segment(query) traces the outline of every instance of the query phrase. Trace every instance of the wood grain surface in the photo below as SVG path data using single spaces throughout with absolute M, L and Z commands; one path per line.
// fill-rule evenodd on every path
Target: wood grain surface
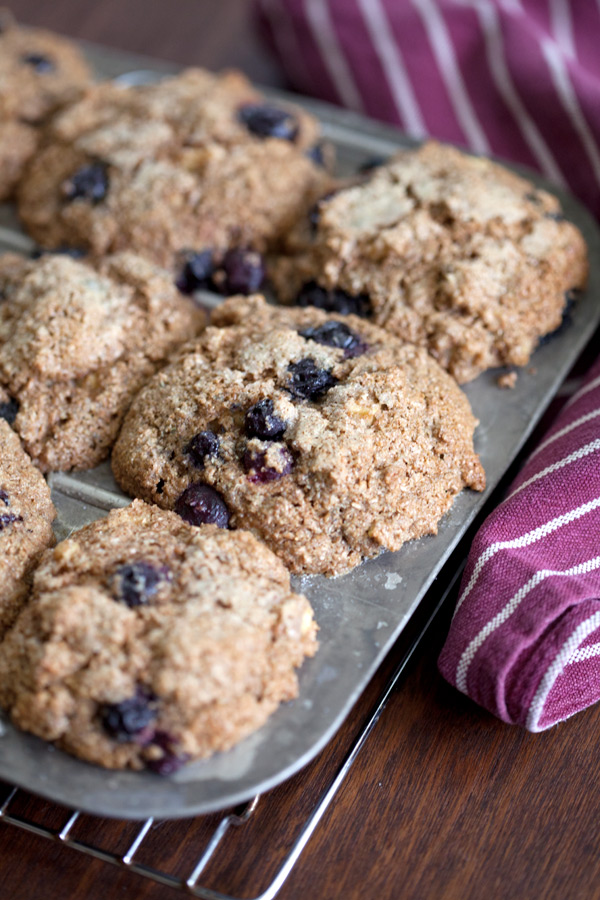
M 594 746 L 600 737 L 600 707 L 595 707 L 545 734 L 533 735 L 501 724 L 444 683 L 436 669 L 436 660 L 447 625 L 448 611 L 441 615 L 394 692 L 341 789 L 281 891 L 280 900 L 354 900 L 430 900 L 495 900 L 536 898 L 583 900 L 600 896 L 600 794 Z M 184 64 L 200 64 L 215 69 L 236 64 L 259 82 L 281 85 L 281 78 L 251 31 L 247 0 L 72 0 L 8 0 L 22 22 L 49 27 L 72 36 Z M 300 774 L 262 798 L 246 824 L 232 830 L 201 880 L 202 885 L 241 898 L 253 898 L 265 890 L 317 800 L 335 776 L 354 737 L 359 733 L 411 636 L 407 634 L 390 655 L 334 741 Z M 179 892 L 0 823 L 0 900 L 142 898 L 146 900 L 184 896 Z M 207 816 L 185 821 L 156 823 L 142 846 L 140 861 L 181 877 L 188 877 L 220 817 Z M 81 817 L 73 836 L 114 852 L 124 852 L 138 829 L 134 824 Z M 70 812 L 21 793 L 11 809 L 51 828 L 63 826 Z

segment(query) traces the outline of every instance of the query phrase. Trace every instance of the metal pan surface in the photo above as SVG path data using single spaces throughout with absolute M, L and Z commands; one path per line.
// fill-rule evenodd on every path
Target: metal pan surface
M 299 699 L 280 707 L 264 727 L 230 751 L 190 765 L 168 779 L 145 773 L 107 771 L 70 757 L 38 739 L 17 731 L 6 721 L 0 722 L 0 778 L 63 804 L 98 815 L 132 819 L 185 817 L 229 807 L 275 786 L 307 764 L 334 735 L 405 626 L 445 562 L 523 444 L 600 320 L 600 234 L 591 216 L 569 196 L 552 188 L 560 197 L 568 217 L 580 227 L 588 243 L 591 267 L 588 288 L 577 303 L 569 328 L 535 353 L 530 366 L 520 372 L 514 390 L 500 390 L 496 383 L 498 372 L 487 372 L 465 388 L 479 422 L 475 443 L 485 468 L 488 487 L 482 495 L 465 490 L 442 521 L 438 535 L 409 543 L 396 553 L 385 553 L 339 578 L 312 577 L 295 580 L 295 586 L 308 594 L 320 626 L 318 654 L 301 667 Z M 337 145 L 341 172 L 349 172 L 374 155 L 386 156 L 411 142 L 391 128 L 323 104 L 295 99 L 320 117 L 325 135 Z M 90 472 L 51 475 L 50 480 L 59 515 L 57 529 L 59 538 L 130 500 L 115 487 L 108 463 Z M 146 81 L 173 68 L 115 52 L 91 48 L 89 54 L 99 73 L 111 78 L 136 69 L 129 81 Z M 0 213 L 0 250 L 30 248 L 30 242 L 19 230 L 13 210 L 5 207 Z

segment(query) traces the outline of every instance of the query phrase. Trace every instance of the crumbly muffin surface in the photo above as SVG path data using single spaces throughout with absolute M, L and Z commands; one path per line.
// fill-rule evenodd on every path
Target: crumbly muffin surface
M 27 162 L 31 159 L 38 145 L 39 126 L 46 117 L 62 106 L 76 99 L 91 80 L 90 70 L 81 53 L 70 40 L 44 30 L 18 27 L 6 11 L 0 17 L 0 200 L 9 197 L 17 183 Z
M 218 260 L 231 246 L 265 251 L 303 214 L 330 179 L 310 155 L 318 139 L 317 121 L 297 108 L 268 103 L 241 74 L 232 72 L 217 76 L 197 68 L 156 84 L 128 88 L 109 83 L 96 86 L 82 100 L 54 119 L 46 135 L 45 145 L 32 164 L 20 192 L 20 213 L 27 229 L 43 246 L 54 247 L 65 244 L 86 247 L 96 255 L 128 248 L 147 255 L 164 266 L 177 266 L 178 255 L 210 250 Z
M 86 760 L 112 768 L 147 768 L 168 775 L 186 761 L 228 748 L 262 725 L 280 703 L 298 695 L 296 668 L 316 651 L 316 627 L 307 598 L 291 592 L 289 576 L 281 562 L 249 533 L 224 531 L 213 526 L 193 529 L 174 514 L 136 501 L 132 506 L 115 512 L 78 532 L 46 554 L 35 576 L 34 597 L 0 647 L 0 702 L 18 726 L 48 740 Z
M 310 303 L 329 309 L 358 308 L 374 322 L 402 338 L 424 345 L 459 382 L 466 382 L 491 366 L 526 364 L 540 337 L 559 327 L 567 292 L 584 287 L 587 274 L 586 246 L 578 229 L 564 218 L 557 199 L 490 160 L 471 157 L 451 147 L 429 142 L 418 150 L 404 151 L 376 171 L 368 180 L 322 199 L 307 222 L 300 223 L 288 241 L 289 255 L 275 261 L 272 274 L 280 296 L 287 302 Z
M 436 532 L 438 522 L 463 487 L 484 488 L 484 473 L 473 447 L 474 420 L 467 399 L 454 382 L 423 349 L 406 343 L 355 317 L 329 316 L 316 309 L 297 310 L 269 307 L 261 297 L 231 299 L 213 313 L 215 325 L 190 344 L 140 392 L 125 420 L 112 456 L 113 471 L 120 485 L 129 493 L 178 511 L 192 522 L 207 511 L 211 521 L 249 529 L 266 542 L 294 572 L 337 574 L 384 549 L 398 549 L 405 540 Z
M 176 346 L 197 332 L 205 317 L 192 301 L 179 294 L 167 273 L 140 257 L 125 253 L 105 259 L 97 268 L 63 255 L 47 255 L 32 261 L 10 253 L 0 259 L 0 386 L 10 395 L 14 414 L 14 426 L 32 459 L 44 471 L 91 467 L 107 456 L 132 395 Z
M 26 123 L 9 118 L 4 120 L 0 119 L 0 200 L 5 200 L 10 198 L 21 176 L 26 164 L 33 155 L 38 145 L 39 135 L 38 129 Z
M 31 587 L 31 573 L 42 552 L 54 543 L 52 525 L 56 512 L 51 501 L 49 489 L 42 475 L 33 465 L 21 445 L 18 437 L 1 415 L 10 411 L 9 399 L 0 389 L 0 637 L 12 622 L 26 599 Z

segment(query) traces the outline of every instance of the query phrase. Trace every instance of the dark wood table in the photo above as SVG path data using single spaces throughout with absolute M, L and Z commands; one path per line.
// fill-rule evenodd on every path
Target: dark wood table
M 600 794 L 594 747 L 600 735 L 600 705 L 540 736 L 504 726 L 448 686 L 437 673 L 436 661 L 448 621 L 447 603 L 404 671 L 345 780 L 278 895 L 283 900 L 314 898 L 395 898 L 476 900 L 502 898 L 590 898 L 600 896 Z M 250 31 L 246 0 L 57 0 L 43 5 L 37 0 L 7 0 L 23 22 L 46 26 L 73 36 L 185 64 L 200 64 L 214 69 L 236 64 L 259 82 L 280 86 L 283 80 Z M 244 825 L 232 829 L 199 883 L 235 897 L 255 897 L 265 890 L 316 803 L 343 764 L 353 740 L 360 734 L 411 639 L 410 628 L 383 666 L 333 742 L 300 774 L 262 798 Z M 0 900 L 61 900 L 72 897 L 102 900 L 115 897 L 174 898 L 181 893 L 6 824 L 0 824 Z M 180 877 L 188 876 L 221 816 L 207 816 L 192 820 L 154 823 L 143 844 L 139 860 Z M 123 854 L 139 826 L 84 816 L 76 824 L 78 839 Z M 10 809 L 48 828 L 62 828 L 69 812 L 20 792 Z M 448 577 L 442 574 L 428 604 L 436 604 Z

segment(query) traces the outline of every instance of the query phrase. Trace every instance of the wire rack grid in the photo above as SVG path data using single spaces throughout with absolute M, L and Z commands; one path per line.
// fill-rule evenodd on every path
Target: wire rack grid
M 65 811 L 66 820 L 58 827 L 52 828 L 34 821 L 31 817 L 21 814 L 16 810 L 18 799 L 25 794 L 20 788 L 7 786 L 0 808 L 0 824 L 25 831 L 165 886 L 205 900 L 240 900 L 238 898 L 202 885 L 200 881 L 209 864 L 232 830 L 241 828 L 250 821 L 260 804 L 271 801 L 259 794 L 249 802 L 224 815 L 218 820 L 206 845 L 187 876 L 180 876 L 151 866 L 139 860 L 140 850 L 156 822 L 155 818 L 148 818 L 141 824 L 125 851 L 121 853 L 105 849 L 76 837 L 77 825 L 82 815 L 80 811 Z M 349 746 L 341 763 L 329 775 L 328 783 L 310 809 L 298 834 L 290 842 L 282 862 L 268 885 L 254 900 L 272 900 L 277 896 L 345 780 L 350 770 L 371 734 L 407 667 L 441 609 L 455 589 L 464 565 L 463 560 L 450 579 L 445 590 L 428 613 L 401 657 L 394 671 L 368 714 L 362 727 Z

